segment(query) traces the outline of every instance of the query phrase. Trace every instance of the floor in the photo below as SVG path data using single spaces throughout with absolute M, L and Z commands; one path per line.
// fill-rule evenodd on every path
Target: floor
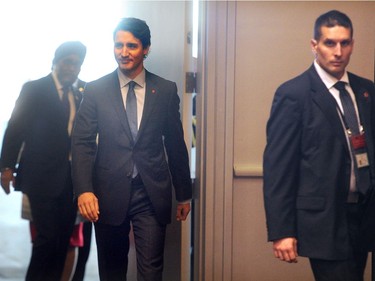
M 0 281 L 23 281 L 24 279 L 31 252 L 30 233 L 29 235 L 28 221 L 21 219 L 21 202 L 22 194 L 19 192 L 11 192 L 11 194 L 7 195 L 0 188 Z M 95 241 L 92 241 L 91 245 L 91 250 L 89 260 L 86 266 L 86 270 L 85 281 L 99 281 L 98 277 L 96 249 Z

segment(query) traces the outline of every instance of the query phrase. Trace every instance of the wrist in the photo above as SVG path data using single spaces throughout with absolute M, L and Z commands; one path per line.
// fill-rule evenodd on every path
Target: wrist
M 182 201 L 177 202 L 179 203 L 177 204 L 190 204 L 191 203 L 191 199 L 188 200 Z

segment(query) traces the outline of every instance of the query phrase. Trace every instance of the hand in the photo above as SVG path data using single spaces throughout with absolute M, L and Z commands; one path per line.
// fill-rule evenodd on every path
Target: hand
M 177 207 L 177 211 L 176 216 L 177 221 L 185 221 L 189 213 L 191 208 L 190 206 L 190 202 L 188 203 L 178 203 Z
M 287 237 L 289 238 L 278 239 L 280 240 L 275 240 L 273 243 L 273 248 L 275 257 L 281 259 L 279 260 L 285 261 L 291 263 L 297 263 L 297 259 L 298 255 L 297 250 L 297 239 L 293 237 Z
M 99 206 L 97 197 L 91 192 L 86 192 L 79 195 L 78 200 L 78 207 L 80 212 L 83 217 L 89 221 L 94 222 L 98 221 L 99 217 Z
M 15 183 L 15 179 L 13 175 L 13 170 L 8 168 L 8 169 L 3 170 L 1 174 L 1 185 L 6 194 L 9 194 L 10 192 L 10 182 L 12 182 L 14 187 Z

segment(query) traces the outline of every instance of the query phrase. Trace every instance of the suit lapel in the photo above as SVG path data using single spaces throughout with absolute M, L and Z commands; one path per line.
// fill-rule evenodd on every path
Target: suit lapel
M 347 142 L 347 140 L 340 115 L 338 111 L 338 106 L 334 98 L 323 83 L 313 67 L 310 70 L 310 77 L 312 82 L 311 84 L 312 98 L 313 100 L 326 116 L 327 121 L 331 124 L 333 131 L 338 137 L 346 148 L 349 153 L 349 148 Z
M 159 88 L 157 84 L 148 71 L 146 71 L 146 84 L 144 105 L 143 109 L 142 118 L 138 132 L 137 137 L 135 141 L 136 142 L 142 134 L 147 123 L 150 118 L 151 118 L 153 109 L 157 101 L 157 97 L 159 93 Z M 132 139 L 132 136 L 127 117 L 121 92 L 121 88 L 117 74 L 116 70 L 112 76 L 112 80 L 108 83 L 107 92 L 109 93 L 109 97 L 112 101 L 111 103 L 114 105 L 116 112 L 119 117 L 122 126 L 126 132 L 130 139 Z
M 108 98 L 112 101 L 110 102 L 114 107 L 116 112 L 119 118 L 121 125 L 126 132 L 126 133 L 129 137 L 133 142 L 133 140 L 126 113 L 124 106 L 124 102 L 123 102 L 121 90 L 121 86 L 118 78 L 117 71 L 118 70 L 114 71 L 110 77 L 109 82 L 107 86 L 106 92 L 108 93 Z
M 355 95 L 358 109 L 360 116 L 361 125 L 366 126 L 370 124 L 371 124 L 371 99 L 369 94 L 367 90 L 360 85 L 359 81 L 349 74 L 349 79 L 350 85 Z
M 371 114 L 372 116 L 372 103 L 371 96 L 367 89 L 362 86 L 359 79 L 354 77 L 353 75 L 349 73 L 349 79 L 350 85 L 355 95 L 359 113 L 361 125 L 364 127 L 365 136 L 366 140 L 368 155 L 370 163 L 371 172 L 374 176 L 374 156 L 373 158 L 374 153 L 373 144 L 374 146 L 374 141 L 372 137 L 373 136 L 372 121 Z
M 67 121 L 64 117 L 65 115 L 64 111 L 59 94 L 59 93 L 54 80 L 52 76 L 52 74 L 51 74 L 47 76 L 49 81 L 47 87 L 48 87 L 46 91 L 45 90 L 46 96 L 46 97 L 49 101 L 48 103 L 55 111 L 55 115 L 53 115 L 61 120 Z M 65 122 L 61 124 L 65 125 L 64 126 L 66 125 Z
M 72 90 L 74 98 L 76 109 L 78 110 L 80 103 L 82 99 L 82 97 L 86 83 L 80 80 L 78 84 L 75 87 L 73 84 L 72 89 Z
M 153 110 L 152 109 L 155 105 L 159 92 L 159 88 L 156 82 L 152 79 L 151 75 L 147 70 L 146 72 L 146 86 L 145 95 L 144 106 L 142 116 L 142 118 L 137 136 L 137 140 L 138 139 L 144 130 L 144 128 L 152 114 L 151 114 Z

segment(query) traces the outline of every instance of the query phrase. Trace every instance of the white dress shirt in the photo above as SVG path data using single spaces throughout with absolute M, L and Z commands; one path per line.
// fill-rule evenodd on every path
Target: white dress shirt
M 342 114 L 338 112 L 343 125 L 343 129 L 346 131 L 345 125 L 342 119 L 343 109 L 340 97 L 339 90 L 334 87 L 334 86 L 338 81 L 342 81 L 346 83 L 345 87 L 349 94 L 353 102 L 357 116 L 358 124 L 360 127 L 360 118 L 356 101 L 354 93 L 351 87 L 350 87 L 348 75 L 346 71 L 341 79 L 339 80 L 328 73 L 322 68 L 320 66 L 315 60 L 314 65 L 317 72 L 319 76 L 329 91 L 335 99 L 337 103 L 339 110 L 340 108 Z M 348 200 L 349 202 L 358 200 L 353 193 L 357 191 L 356 186 L 356 178 L 354 170 L 354 166 L 353 157 L 352 153 L 350 153 L 351 161 L 351 170 L 350 187 L 350 191 Z M 346 132 L 348 148 L 350 146 L 349 138 Z

